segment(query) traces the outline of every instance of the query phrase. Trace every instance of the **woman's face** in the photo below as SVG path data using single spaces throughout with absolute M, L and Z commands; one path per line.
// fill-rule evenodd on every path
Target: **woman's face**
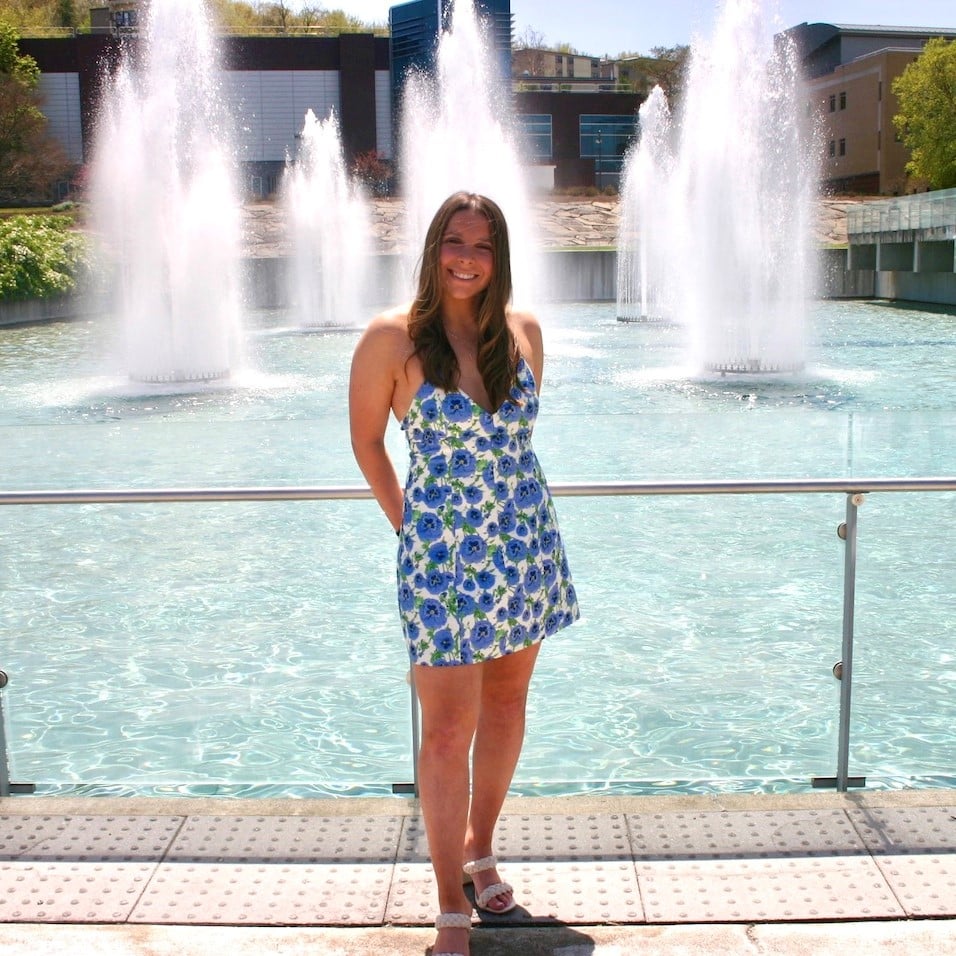
M 450 219 L 441 241 L 440 255 L 443 295 L 456 299 L 469 299 L 486 290 L 494 274 L 494 258 L 490 224 L 485 216 L 472 210 L 466 209 L 456 212 Z

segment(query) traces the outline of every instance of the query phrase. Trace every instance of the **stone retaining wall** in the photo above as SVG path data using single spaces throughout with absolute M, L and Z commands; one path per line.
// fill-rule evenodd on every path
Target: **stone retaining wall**
M 587 200 L 567 199 L 539 199 L 531 204 L 543 248 L 610 247 L 616 245 L 619 204 L 617 198 L 601 197 Z M 246 205 L 243 221 L 245 252 L 249 257 L 268 257 L 289 254 L 289 243 L 280 205 L 271 201 Z M 373 201 L 370 230 L 375 251 L 388 253 L 398 251 L 406 246 L 407 238 L 403 231 L 403 202 L 398 199 L 378 199 Z M 822 246 L 843 245 L 847 242 L 846 209 L 860 199 L 823 199 L 818 202 L 814 240 Z
M 616 240 L 619 204 L 617 198 L 603 197 L 591 199 L 538 199 L 532 204 L 542 247 L 563 258 L 560 266 L 549 270 L 555 279 L 550 285 L 557 300 L 611 300 L 615 299 L 616 265 L 613 249 Z M 256 307 L 281 307 L 284 296 L 282 274 L 290 247 L 284 216 L 278 202 L 261 202 L 245 205 L 243 213 L 244 272 L 249 304 Z M 405 246 L 407 239 L 403 232 L 403 202 L 396 199 L 375 199 L 369 226 L 375 250 L 389 258 Z M 22 303 L 0 303 L 0 326 L 76 317 L 79 300 L 68 297 Z M 845 250 L 823 251 L 825 262 L 823 296 L 839 297 L 872 295 L 872 275 L 855 277 L 845 271 Z M 823 248 L 846 244 L 846 209 L 858 199 L 823 199 L 818 204 L 815 238 Z M 588 253 L 582 257 L 559 250 L 577 250 Z

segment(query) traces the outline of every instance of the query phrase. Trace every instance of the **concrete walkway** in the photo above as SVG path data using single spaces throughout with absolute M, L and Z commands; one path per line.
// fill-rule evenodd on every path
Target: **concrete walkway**
M 784 796 L 510 799 L 501 820 L 499 844 L 503 876 L 515 885 L 520 906 L 513 914 L 477 923 L 472 936 L 472 956 L 615 956 L 641 954 L 896 953 L 956 954 L 956 791 L 855 792 L 845 795 L 823 792 Z M 0 953 L 63 954 L 306 954 L 425 954 L 435 908 L 418 805 L 410 799 L 312 801 L 89 799 L 14 797 L 0 803 Z

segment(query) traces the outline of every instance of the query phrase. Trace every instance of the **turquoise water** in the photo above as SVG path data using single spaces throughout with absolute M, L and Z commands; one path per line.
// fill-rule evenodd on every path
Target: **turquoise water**
M 4 696 L 13 779 L 49 790 L 262 793 L 382 793 L 411 780 L 410 704 L 393 588 L 394 537 L 372 502 L 9 507 L 0 509 L 4 600 L 0 609 L 0 665 L 12 678 Z M 839 685 L 831 674 L 841 643 L 843 547 L 835 532 L 846 511 L 843 495 L 565 499 L 557 502 L 584 618 L 546 644 L 533 687 L 528 740 L 515 782 L 516 792 L 803 789 L 814 775 L 835 774 Z M 809 366 L 800 376 L 700 378 L 684 367 L 685 337 L 680 327 L 617 323 L 608 305 L 551 306 L 542 312 L 549 361 L 535 446 L 551 481 L 749 478 L 950 476 L 956 474 L 956 315 L 880 303 L 826 303 L 814 306 Z M 104 328 L 85 322 L 0 330 L 0 440 L 3 489 L 361 484 L 348 447 L 345 389 L 355 330 L 303 334 L 284 328 L 282 315 L 262 314 L 250 321 L 247 368 L 228 387 L 189 394 L 140 394 L 108 369 Z M 954 782 L 956 710 L 956 495 L 871 494 L 861 509 L 851 770 L 879 787 Z M 388 439 L 401 468 L 403 439 L 395 427 Z

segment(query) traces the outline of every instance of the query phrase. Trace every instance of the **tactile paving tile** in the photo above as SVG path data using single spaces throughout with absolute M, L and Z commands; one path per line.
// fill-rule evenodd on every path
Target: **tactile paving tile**
M 401 817 L 342 817 L 320 818 L 286 817 L 195 817 L 187 821 L 133 913 L 130 922 L 164 923 L 331 925 L 379 925 L 383 920 L 400 830 Z
M 38 864 L 15 861 L 0 864 L 0 922 L 71 923 L 116 923 L 126 921 L 155 869 L 155 864 L 93 863 L 86 862 Z
M 401 831 L 401 816 L 340 817 L 241 817 L 189 817 L 169 850 L 167 861 L 196 862 L 206 861 L 250 863 L 270 862 L 277 864 L 306 860 L 317 863 L 336 863 L 394 862 L 398 850 Z
M 860 808 L 848 810 L 848 815 L 871 852 L 876 863 L 908 916 L 956 916 L 956 807 L 899 807 L 895 808 Z
M 7 850 L 19 847 L 16 859 L 0 864 L 0 921 L 57 922 L 124 922 L 129 915 L 182 822 L 183 817 L 60 817 L 9 818 L 14 836 Z
M 67 825 L 69 817 L 56 815 L 39 816 L 38 815 L 0 815 L 0 861 L 16 859 L 26 851 L 63 830 Z
M 872 858 L 842 810 L 795 810 L 789 811 L 672 813 L 627 817 L 647 922 L 711 922 L 883 918 L 903 916 L 903 912 Z
M 564 923 L 643 922 L 643 913 L 624 815 L 511 815 L 501 817 L 497 830 L 497 847 L 500 877 L 514 886 L 518 907 L 506 915 L 480 915 L 490 924 Z M 385 920 L 391 923 L 409 925 L 429 924 L 434 918 L 437 906 L 433 873 L 427 861 L 427 844 L 420 818 L 408 817 L 406 823 Z
M 160 862 L 183 823 L 184 818 L 180 816 L 64 816 L 57 817 L 33 818 L 40 825 L 36 831 L 41 836 L 17 853 L 17 859 L 35 861 L 91 862 L 106 861 L 113 863 L 144 862 Z

